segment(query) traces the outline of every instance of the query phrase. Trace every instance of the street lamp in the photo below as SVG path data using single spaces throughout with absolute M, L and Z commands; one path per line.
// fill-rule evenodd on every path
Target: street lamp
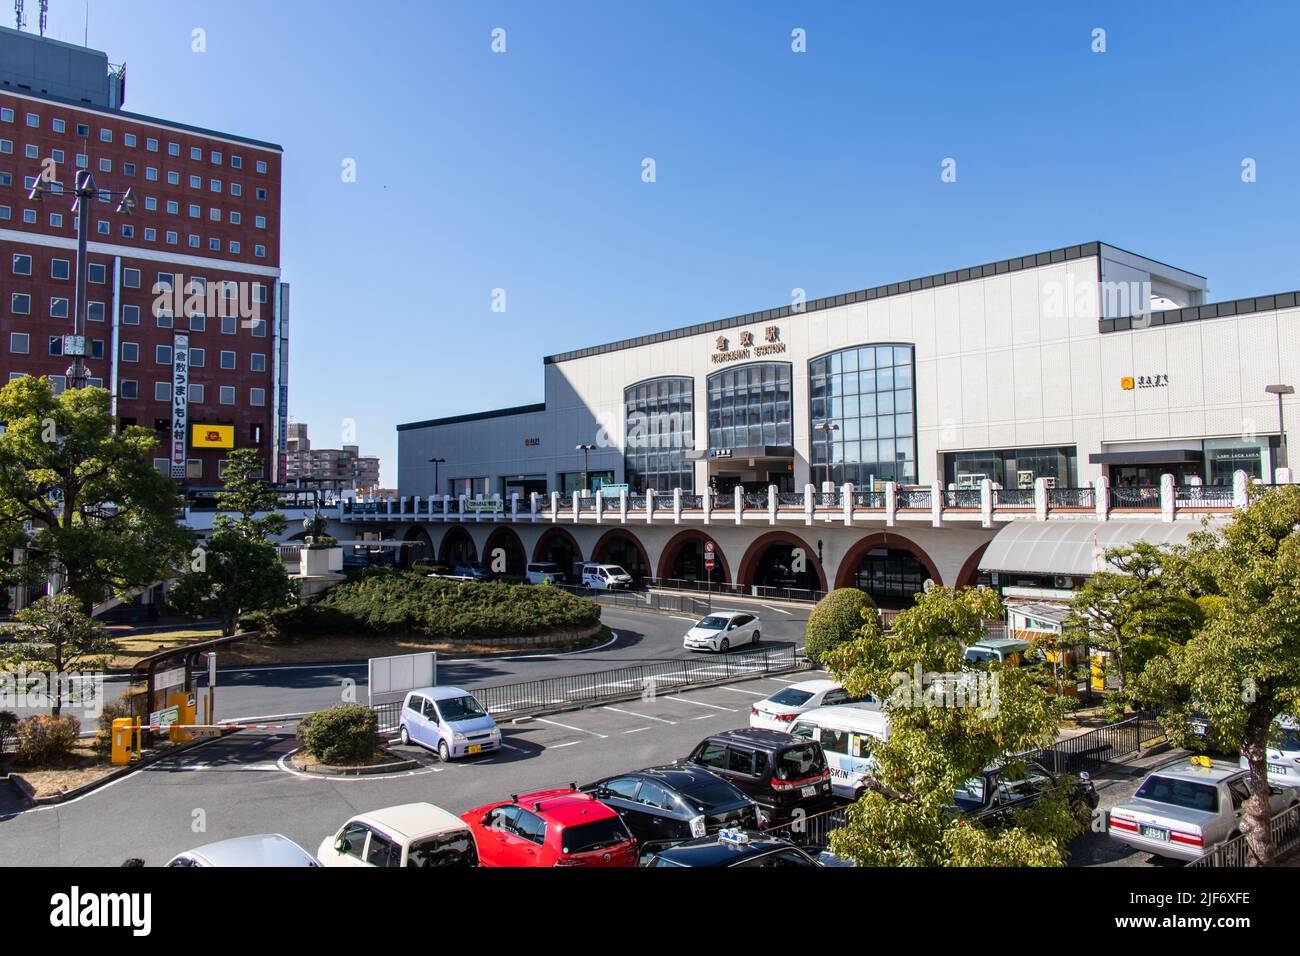
M 1277 395 L 1278 404 L 1280 441 L 1278 459 L 1274 471 L 1274 484 L 1277 480 L 1276 473 L 1278 469 L 1288 467 L 1287 440 L 1284 421 L 1283 402 L 1283 396 L 1292 394 L 1296 391 L 1293 386 L 1285 384 L 1272 384 L 1265 387 L 1266 393 Z
M 434 465 L 435 473 L 434 487 L 433 492 L 436 497 L 438 494 L 438 471 L 440 463 L 445 463 L 446 459 L 439 457 L 434 457 L 427 460 Z
M 825 462 L 826 475 L 825 482 L 831 481 L 831 437 L 833 432 L 839 429 L 839 424 L 831 421 L 824 421 L 815 424 L 814 427 L 824 433 L 826 446 L 826 464 Z
M 72 362 L 66 371 L 66 386 L 75 389 L 86 387 L 89 376 L 85 361 L 85 340 L 88 305 L 87 283 L 89 262 L 87 252 L 88 236 L 90 229 L 90 203 L 99 198 L 120 197 L 116 210 L 117 214 L 128 215 L 134 211 L 136 201 L 133 190 L 129 187 L 123 192 L 97 189 L 89 169 L 78 169 L 75 174 L 73 211 L 77 218 L 78 241 L 77 250 L 77 269 L 73 326 L 73 336 L 64 336 L 63 355 L 72 355 Z M 29 194 L 29 201 L 42 202 L 45 190 L 43 178 L 38 176 Z
M 590 451 L 594 450 L 595 446 L 591 444 L 580 444 L 575 446 L 575 450 L 583 452 L 582 487 L 584 491 L 588 490 L 589 479 L 588 472 L 588 456 Z

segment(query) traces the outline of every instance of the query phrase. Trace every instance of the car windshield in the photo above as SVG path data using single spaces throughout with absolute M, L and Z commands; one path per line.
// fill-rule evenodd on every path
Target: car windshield
M 485 711 L 476 699 L 471 696 L 465 696 L 437 701 L 438 710 L 445 721 L 454 722 L 473 719 L 487 716 Z
M 1277 749 L 1285 751 L 1300 751 L 1300 729 L 1292 728 L 1283 728 L 1277 745 Z
M 611 566 L 606 569 L 609 574 L 616 576 L 628 576 L 626 571 L 622 568 L 618 566 Z
M 782 750 L 777 756 L 775 775 L 779 780 L 800 780 L 819 775 L 826 769 L 826 762 L 820 746 L 810 743 Z
M 558 564 L 538 564 L 533 566 L 534 572 L 546 573 L 555 572 L 559 570 Z
M 996 653 L 989 650 L 971 648 L 966 650 L 964 656 L 964 660 L 969 663 L 984 663 L 995 662 L 999 659 Z
M 802 705 L 812 698 L 813 694 L 810 692 L 793 688 L 787 688 L 767 698 L 769 702 L 780 705 L 797 707 Z
M 983 777 L 977 777 L 969 780 L 960 788 L 955 791 L 954 797 L 956 806 L 963 811 L 975 810 L 983 806 L 986 793 L 986 784 Z
M 468 829 L 412 842 L 408 852 L 407 866 L 418 868 L 471 867 L 477 865 L 476 846 Z
M 594 851 L 629 841 L 631 837 L 621 819 L 617 815 L 613 817 L 566 828 L 562 831 L 562 848 L 564 853 L 578 853 Z
M 1187 809 L 1213 813 L 1218 811 L 1218 788 L 1214 785 L 1157 776 L 1152 776 L 1145 781 L 1135 794 L 1137 798 Z
M 696 623 L 695 627 L 699 629 L 710 630 L 721 630 L 729 623 L 729 619 L 717 616 L 708 616 Z
M 744 795 L 736 788 L 722 780 L 700 781 L 678 789 L 684 799 L 699 812 L 706 813 L 722 807 L 731 806 L 746 801 Z

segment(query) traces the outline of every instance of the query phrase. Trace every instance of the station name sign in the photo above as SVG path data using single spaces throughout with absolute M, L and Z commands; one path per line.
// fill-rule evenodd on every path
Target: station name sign
M 786 344 L 780 339 L 780 330 L 778 326 L 769 326 L 764 329 L 762 344 L 756 344 L 754 333 L 750 331 L 743 331 L 739 333 L 736 347 L 732 347 L 732 343 L 727 336 L 718 336 L 715 341 L 715 349 L 710 358 L 713 364 L 720 364 L 783 353 L 787 350 Z

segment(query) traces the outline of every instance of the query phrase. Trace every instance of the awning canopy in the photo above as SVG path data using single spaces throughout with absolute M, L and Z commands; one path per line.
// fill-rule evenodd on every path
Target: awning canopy
M 1102 556 L 1106 549 L 1123 546 L 1139 541 L 1168 545 L 1184 544 L 1191 533 L 1201 529 L 1200 521 L 1184 520 L 1169 522 L 1125 521 L 1047 521 L 1017 520 L 1002 528 L 989 544 L 979 564 L 980 571 L 1086 576 L 1105 569 Z

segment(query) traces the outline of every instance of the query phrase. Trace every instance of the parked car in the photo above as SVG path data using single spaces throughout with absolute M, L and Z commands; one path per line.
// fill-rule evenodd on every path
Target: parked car
M 1100 802 L 1094 785 L 1086 772 L 1074 777 L 1058 776 L 1035 762 L 1029 761 L 1023 764 L 1024 774 L 1010 775 L 1008 767 L 989 768 L 956 791 L 954 810 L 973 822 L 992 828 L 1011 825 L 1016 812 L 1028 809 L 1046 794 L 1061 787 L 1067 787 L 1071 805 L 1080 817 L 1089 814 Z
M 472 695 L 456 686 L 420 688 L 407 693 L 399 720 L 399 738 L 403 745 L 416 744 L 437 751 L 443 762 L 458 757 L 496 751 L 501 747 L 501 734 L 490 715 Z
M 662 850 L 653 855 L 646 865 L 650 867 L 774 867 L 816 868 L 823 865 L 798 847 L 786 840 L 768 836 L 758 831 L 727 829 L 712 835 L 684 842 Z
M 857 801 L 866 789 L 866 780 L 877 769 L 873 751 L 879 743 L 889 739 L 889 717 L 877 705 L 864 703 L 820 708 L 799 714 L 790 730 L 792 736 L 819 741 L 829 767 L 832 792 L 840 798 Z
M 451 569 L 450 576 L 470 579 L 474 581 L 482 582 L 489 580 L 489 573 L 479 561 L 461 561 L 455 563 Z
M 796 717 L 805 712 L 821 707 L 828 707 L 856 702 L 838 682 L 826 678 L 795 683 L 751 705 L 749 725 L 754 728 L 788 731 Z M 877 706 L 870 698 L 866 703 Z
M 990 638 L 973 643 L 966 648 L 963 655 L 964 662 L 969 665 L 976 665 L 994 663 L 1010 663 L 1018 665 L 1039 663 L 1040 655 L 1033 654 L 1033 646 L 1031 642 L 1015 638 Z
M 697 745 L 685 762 L 709 771 L 733 785 L 758 806 L 760 827 L 783 822 L 800 811 L 808 815 L 830 809 L 833 803 L 830 771 L 819 742 L 778 731 L 744 728 L 712 735 Z
M 619 813 L 599 801 L 593 796 L 570 787 L 511 796 L 510 801 L 491 803 L 469 811 L 460 817 L 472 830 L 482 865 L 486 867 L 519 867 L 564 866 L 606 867 L 635 866 L 638 860 L 637 843 Z
M 1250 773 L 1228 762 L 1198 756 L 1154 771 L 1147 775 L 1132 798 L 1117 805 L 1109 812 L 1108 833 L 1114 839 L 1131 847 L 1165 857 L 1193 861 L 1219 843 L 1239 835 L 1239 823 L 1250 795 Z M 1300 803 L 1300 789 L 1271 786 L 1270 806 L 1273 814 Z
M 685 635 L 683 645 L 688 650 L 727 651 L 730 647 L 745 644 L 757 644 L 760 638 L 760 619 L 755 615 L 738 611 L 715 611 L 698 621 Z
M 531 584 L 559 584 L 564 582 L 564 574 L 559 565 L 552 562 L 533 562 L 526 565 L 526 581 Z
M 645 854 L 668 845 L 703 836 L 729 826 L 755 828 L 759 825 L 756 805 L 733 785 L 704 769 L 688 765 L 656 767 L 609 777 L 580 788 L 619 813 Z
M 433 559 L 427 558 L 420 558 L 411 563 L 410 570 L 414 572 L 427 575 L 445 575 L 450 573 L 451 569 L 449 565 Z
M 408 867 L 421 868 L 472 867 L 478 865 L 477 849 L 470 830 L 462 820 L 449 812 L 430 803 L 421 802 L 394 806 L 354 816 L 335 833 L 322 841 L 317 854 L 323 865 L 330 867 Z
M 280 834 L 262 834 L 228 839 L 207 844 L 177 855 L 167 863 L 167 867 L 206 868 L 211 867 L 319 867 L 322 863 L 293 841 Z
M 588 588 L 598 590 L 623 590 L 630 589 L 633 585 L 633 577 L 621 567 L 616 565 L 600 564 L 584 564 L 582 571 L 582 584 Z
M 1281 787 L 1300 787 L 1300 721 L 1288 716 L 1281 716 L 1274 721 L 1276 726 L 1275 739 L 1271 741 L 1267 751 L 1268 766 L 1267 773 L 1271 783 Z M 1240 768 L 1248 769 L 1248 761 L 1243 755 L 1240 759 Z

